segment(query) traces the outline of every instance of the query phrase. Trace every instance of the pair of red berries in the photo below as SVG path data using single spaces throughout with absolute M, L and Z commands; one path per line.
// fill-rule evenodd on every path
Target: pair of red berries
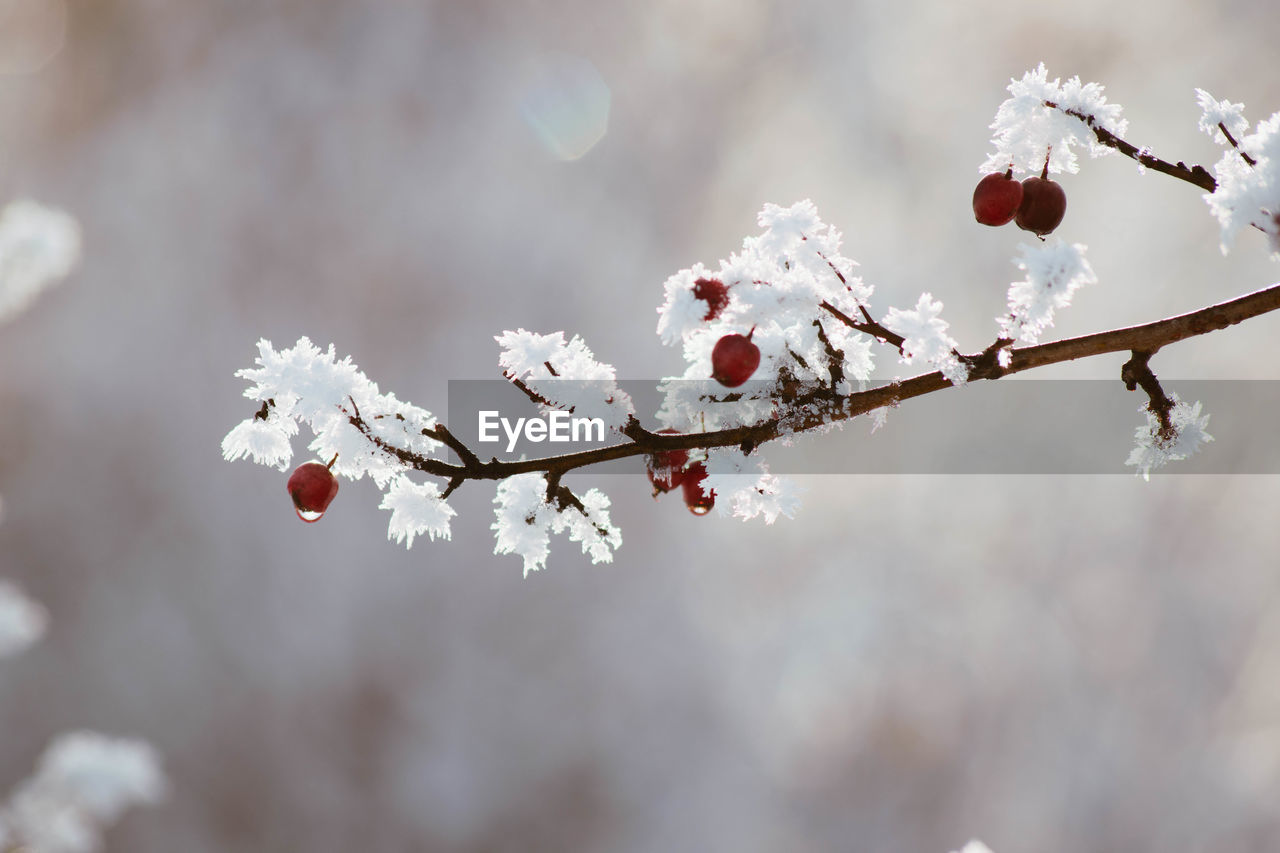
M 685 504 L 694 515 L 705 515 L 713 508 L 715 497 L 714 490 L 704 490 L 703 483 L 707 475 L 705 464 L 700 461 L 687 466 L 688 452 L 683 449 L 659 452 L 648 458 L 646 465 L 649 479 L 654 488 L 654 496 L 681 488 Z M 674 429 L 662 429 L 659 434 L 679 434 Z
M 1004 173 L 989 174 L 979 182 L 974 192 L 972 204 L 976 220 L 982 224 L 999 227 L 1014 219 L 1019 228 L 1032 232 L 1042 237 L 1056 229 L 1064 217 L 1066 206 L 1065 192 L 1060 185 L 1047 177 L 1047 164 L 1041 176 L 1028 178 L 1020 183 L 1012 178 L 1012 168 Z
M 747 381 L 759 366 L 761 356 L 758 348 L 751 340 L 754 329 L 748 335 L 734 334 L 727 335 L 718 340 L 712 352 L 712 377 L 726 387 L 738 387 Z M 729 303 L 728 287 L 719 279 L 703 277 L 696 280 L 693 286 L 693 297 L 706 303 L 707 307 L 703 320 L 710 321 L 718 317 Z
M 296 468 L 288 480 L 287 488 L 295 506 L 299 518 L 311 524 L 320 519 L 336 495 L 338 488 L 338 481 L 330 469 L 332 462 L 327 465 L 317 461 L 310 461 Z

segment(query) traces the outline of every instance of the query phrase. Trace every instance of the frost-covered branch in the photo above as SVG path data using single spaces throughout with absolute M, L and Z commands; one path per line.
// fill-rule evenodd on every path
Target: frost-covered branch
M 613 366 L 599 361 L 580 337 L 515 330 L 497 336 L 501 375 L 539 409 L 541 433 L 524 433 L 539 442 L 557 416 L 598 424 L 600 446 L 578 452 L 489 460 L 428 412 L 385 394 L 350 362 L 303 339 L 280 352 L 261 340 L 257 367 L 238 372 L 252 384 L 245 394 L 263 406 L 224 438 L 223 455 L 286 468 L 300 424 L 310 426 L 316 460 L 298 468 L 288 487 L 303 520 L 319 519 L 337 492 L 337 477 L 370 477 L 384 493 L 381 506 L 392 513 L 387 535 L 399 541 L 450 536 L 450 496 L 470 481 L 498 481 L 495 502 L 496 552 L 523 556 L 526 572 L 545 565 L 551 533 L 565 533 L 596 561 L 609 561 L 622 539 L 609 517 L 609 499 L 594 488 L 578 495 L 563 480 L 570 472 L 630 457 L 645 457 L 655 494 L 680 489 L 689 510 L 702 515 L 714 506 L 742 518 L 791 516 L 797 505 L 796 490 L 770 472 L 754 450 L 768 442 L 825 431 L 862 414 L 872 414 L 878 429 L 885 411 L 915 397 L 1070 360 L 1117 352 L 1133 352 L 1120 377 L 1129 388 L 1146 390 L 1148 423 L 1138 428 L 1130 463 L 1142 473 L 1192 453 L 1207 440 L 1207 414 L 1163 391 L 1148 362 L 1162 347 L 1280 309 L 1280 284 L 1175 317 L 1047 343 L 1040 339 L 1083 287 L 1099 282 L 1083 245 L 1052 237 L 1066 215 L 1066 190 L 1049 175 L 1079 172 L 1079 151 L 1096 158 L 1117 152 L 1201 188 L 1221 227 L 1223 251 L 1246 224 L 1265 233 L 1280 256 L 1280 112 L 1249 133 L 1242 105 L 1217 100 L 1198 89 L 1199 126 L 1228 148 L 1211 175 L 1204 167 L 1169 163 L 1124 140 L 1128 124 L 1098 84 L 1049 77 L 1043 64 L 1011 83 L 992 124 L 992 146 L 973 200 L 975 219 L 986 227 L 1015 223 L 1040 241 L 1019 246 L 1014 262 L 1023 277 L 1007 286 L 1007 307 L 983 349 L 964 355 L 940 302 L 925 292 L 906 306 L 873 310 L 873 287 L 854 274 L 856 262 L 842 254 L 842 234 L 821 220 L 812 202 L 765 206 L 756 219 L 762 230 L 714 268 L 698 263 L 667 278 L 656 329 L 664 343 L 681 348 L 685 370 L 660 382 L 657 410 L 643 416 L 618 384 Z M 876 358 L 891 349 L 898 363 L 926 371 L 882 386 L 871 382 Z M 501 418 L 513 449 L 518 431 Z M 477 442 L 496 440 L 485 432 L 483 412 Z
M 494 459 L 483 461 L 438 424 L 422 430 L 423 436 L 448 437 L 446 443 L 458 450 L 466 461 L 454 464 L 422 451 L 396 445 L 373 431 L 365 417 L 339 405 L 339 412 L 381 452 L 422 473 L 459 483 L 475 480 L 502 480 L 523 475 L 543 475 L 550 483 L 575 470 L 629 457 L 658 455 L 672 452 L 733 447 L 754 448 L 785 435 L 813 430 L 952 387 L 941 371 L 933 371 L 886 385 L 846 394 L 833 392 L 828 385 L 811 385 L 803 406 L 782 408 L 777 416 L 754 423 L 703 432 L 664 434 L 646 429 L 633 416 L 620 430 L 626 440 L 599 448 L 566 454 L 506 461 Z M 970 367 L 968 380 L 989 380 L 1053 364 L 1117 352 L 1142 352 L 1146 359 L 1165 346 L 1193 337 L 1214 332 L 1251 318 L 1280 309 L 1280 283 L 1245 296 L 1158 321 L 1020 348 L 1004 338 L 980 353 L 961 357 Z M 1004 366 L 997 355 L 1006 356 Z
M 1093 115 L 1046 100 L 1045 106 L 1057 110 L 1084 122 L 1093 133 L 1099 144 L 1109 147 L 1134 160 L 1144 167 L 1190 183 L 1211 193 L 1216 190 L 1217 183 L 1207 169 L 1200 165 L 1188 166 L 1183 162 L 1171 163 L 1155 156 L 1150 153 L 1150 148 L 1136 146 L 1096 122 Z

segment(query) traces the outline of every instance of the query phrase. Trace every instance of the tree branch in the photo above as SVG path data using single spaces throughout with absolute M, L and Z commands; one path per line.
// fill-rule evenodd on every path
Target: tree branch
M 1149 397 L 1148 409 L 1157 416 L 1160 423 L 1159 435 L 1162 440 L 1173 440 L 1177 435 L 1171 419 L 1171 413 L 1175 405 L 1174 401 L 1167 396 L 1154 373 L 1149 366 L 1149 361 L 1154 353 L 1134 351 L 1130 360 L 1123 365 L 1121 372 L 1121 378 L 1128 390 L 1133 391 L 1140 386 Z
M 1215 179 L 1203 166 L 1197 165 L 1189 167 L 1180 161 L 1175 165 L 1156 157 L 1097 125 L 1093 116 L 1071 109 L 1062 107 L 1054 102 L 1045 100 L 1044 105 L 1081 120 L 1088 126 L 1100 144 L 1116 150 L 1146 167 L 1190 183 L 1211 193 L 1216 191 L 1217 185 Z
M 873 336 L 890 344 L 901 352 L 905 339 L 900 335 L 888 329 L 873 319 L 865 306 L 859 306 L 864 319 L 863 321 L 858 321 L 850 317 L 824 300 L 819 306 L 831 314 L 847 326 Z
M 510 461 L 482 462 L 468 450 L 460 466 L 398 448 L 371 434 L 358 412 L 348 417 L 373 443 L 418 471 L 449 479 L 449 493 L 465 480 L 497 480 L 525 473 L 543 472 L 559 499 L 558 479 L 568 471 L 619 459 L 681 449 L 704 449 L 733 446 L 751 449 L 786 434 L 806 431 L 948 388 L 952 384 L 937 371 L 843 396 L 827 385 L 816 385 L 813 392 L 803 397 L 805 405 L 792 407 L 773 419 L 750 425 L 703 433 L 661 434 L 647 431 L 633 419 L 623 431 L 632 441 L 565 455 Z M 1001 366 L 997 355 L 1011 342 L 1002 338 L 979 354 L 961 357 L 971 368 L 970 381 L 990 380 L 1052 364 L 1116 352 L 1131 351 L 1135 354 L 1122 377 L 1149 391 L 1142 368 L 1151 373 L 1145 362 L 1162 347 L 1188 338 L 1211 333 L 1280 308 L 1280 283 L 1241 297 L 1162 320 L 1023 348 L 1009 348 L 1009 365 Z M 451 436 L 441 425 L 436 437 Z

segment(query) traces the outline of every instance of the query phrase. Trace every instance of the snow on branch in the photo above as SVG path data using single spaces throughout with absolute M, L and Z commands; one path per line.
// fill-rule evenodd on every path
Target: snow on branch
M 1162 423 L 1161 415 L 1146 404 L 1138 409 L 1146 414 L 1146 422 L 1135 430 L 1135 445 L 1126 461 L 1126 465 L 1136 467 L 1136 473 L 1149 480 L 1150 472 L 1171 462 L 1185 460 L 1198 451 L 1202 445 L 1215 440 L 1207 431 L 1209 415 L 1201 413 L 1201 402 L 1190 404 L 1180 400 L 1175 393 L 1169 397 L 1173 405 L 1167 416 L 1167 423 Z
M 457 514 L 442 498 L 439 487 L 434 483 L 415 483 L 408 476 L 398 475 L 390 483 L 378 508 L 392 511 L 387 537 L 410 548 L 416 535 L 426 535 L 433 541 L 438 537 L 445 539 L 451 538 L 450 519 Z
M 1044 330 L 1052 325 L 1055 311 L 1067 307 L 1078 289 L 1086 284 L 1096 283 L 1097 277 L 1085 257 L 1086 246 L 1079 244 L 1068 244 L 1056 240 L 1039 246 L 1021 244 L 1015 265 L 1025 273 L 1024 279 L 1010 285 L 1008 293 L 1009 315 L 998 319 L 1003 337 L 1021 340 L 1029 344 L 1036 344 Z
M 1241 136 L 1248 128 L 1248 122 L 1243 113 L 1244 103 L 1232 103 L 1227 100 L 1217 101 L 1209 92 L 1197 88 L 1195 92 L 1202 114 L 1198 123 L 1198 128 L 1220 143 L 1235 146 L 1235 139 Z
M 523 559 L 524 574 L 544 568 L 549 554 L 550 535 L 568 531 L 570 541 L 580 542 L 584 553 L 589 555 L 594 563 L 611 562 L 614 551 L 621 546 L 621 531 L 612 524 L 608 511 L 610 504 L 608 497 L 595 488 L 583 495 L 578 506 L 561 507 L 554 496 L 548 498 L 549 482 L 543 475 L 532 473 L 510 477 L 499 485 L 494 501 L 496 521 L 490 527 L 495 531 L 497 542 L 495 554 L 515 554 Z
M 1222 120 L 1216 126 L 1229 148 L 1214 167 L 1217 188 L 1204 196 L 1221 229 L 1220 249 L 1226 255 L 1241 228 L 1251 227 L 1265 233 L 1272 257 L 1280 260 L 1280 111 L 1258 124 L 1255 131 L 1238 140 L 1234 137 L 1248 127 L 1243 115 L 1243 105 L 1220 103 L 1209 108 L 1201 101 L 1205 112 L 1200 125 L 1216 117 Z M 1210 103 L 1208 94 L 1198 90 Z
M 871 349 L 874 339 L 834 321 L 821 305 L 825 302 L 848 315 L 855 315 L 870 302 L 873 289 L 852 273 L 856 263 L 841 253 L 842 234 L 822 221 L 813 202 L 805 200 L 788 207 L 766 204 L 757 219 L 764 232 L 744 239 L 742 250 L 720 261 L 714 274 L 701 264 L 673 275 L 665 284 L 666 302 L 659 309 L 658 333 L 666 344 L 682 343 L 686 368 L 680 379 L 701 381 L 711 378 L 711 349 L 725 334 L 746 334 L 754 329 L 752 339 L 762 354 L 752 382 L 776 382 L 780 376 L 800 381 L 828 382 L 833 355 L 844 378 L 868 379 L 873 368 Z M 700 279 L 720 282 L 728 295 L 724 307 L 711 313 L 709 303 L 697 297 L 695 285 Z M 672 426 L 690 426 L 690 412 L 669 411 L 665 423 Z
M 1127 122 L 1121 117 L 1122 109 L 1119 104 L 1109 104 L 1103 94 L 1104 87 L 1096 83 L 1082 83 L 1078 76 L 1061 83 L 1059 77 L 1049 81 L 1046 66 L 1041 62 L 1037 68 L 1009 84 L 1010 97 L 1001 104 L 991 125 L 995 149 L 979 169 L 985 174 L 1013 169 L 1015 173 L 1040 173 L 1045 164 L 1048 151 L 1048 172 L 1053 173 L 1077 173 L 1079 168 L 1073 145 L 1084 147 L 1093 158 L 1109 154 L 1112 149 L 1100 141 L 1092 128 L 1097 127 L 1119 138 L 1127 131 Z
M 546 410 L 561 409 L 581 416 L 602 418 L 610 429 L 620 432 L 635 411 L 632 401 L 616 384 L 616 372 L 613 366 L 598 362 L 581 338 L 576 336 L 566 343 L 563 332 L 540 335 L 521 329 L 507 332 L 495 339 L 503 349 L 498 361 L 504 375 Z
M 705 464 L 708 475 L 703 482 L 703 489 L 716 493 L 716 505 L 722 515 L 727 510 L 730 515 L 746 521 L 762 516 L 767 524 L 772 524 L 781 516 L 793 519 L 800 504 L 800 491 L 793 481 L 773 475 L 762 461 L 745 457 L 735 449 L 710 450 Z
M 931 294 L 925 293 L 920 296 L 915 309 L 906 310 L 891 308 L 882 322 L 884 326 L 903 336 L 901 362 L 909 365 L 918 360 L 936 367 L 953 385 L 962 385 L 968 380 L 968 370 L 956 355 L 957 342 L 947 334 L 948 323 L 939 318 L 943 305 L 940 301 L 933 300 Z

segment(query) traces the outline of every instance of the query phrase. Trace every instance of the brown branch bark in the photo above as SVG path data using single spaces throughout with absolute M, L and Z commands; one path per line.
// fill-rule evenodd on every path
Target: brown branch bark
M 1197 165 L 1189 167 L 1180 161 L 1173 164 L 1147 153 L 1109 131 L 1097 125 L 1093 116 L 1063 107 L 1051 101 L 1044 101 L 1045 106 L 1055 109 L 1081 120 L 1088 126 L 1100 144 L 1111 148 L 1140 163 L 1145 167 L 1190 183 L 1211 193 L 1216 191 L 1217 186 L 1214 178 L 1203 166 Z
M 948 388 L 952 384 L 937 371 L 849 395 L 839 395 L 830 389 L 806 396 L 807 405 L 758 424 L 703 433 L 659 434 L 646 430 L 635 421 L 624 431 L 631 441 L 577 453 L 522 460 L 481 462 L 472 454 L 465 465 L 456 465 L 391 446 L 371 433 L 357 412 L 349 420 L 377 446 L 419 471 L 450 480 L 450 492 L 466 479 L 497 480 L 520 474 L 543 472 L 557 485 L 563 473 L 613 460 L 679 449 L 702 449 L 737 446 L 748 450 L 786 434 L 806 431 Z M 1001 339 L 981 353 L 962 357 L 971 367 L 970 381 L 990 380 L 1052 364 L 1116 352 L 1132 351 L 1143 355 L 1143 363 L 1163 347 L 1191 337 L 1207 334 L 1264 314 L 1280 309 L 1280 283 L 1240 297 L 1162 320 L 1023 348 L 1011 348 L 1008 367 L 1000 367 L 997 354 L 1011 342 Z
M 900 335 L 888 329 L 873 319 L 865 306 L 860 306 L 860 310 L 864 317 L 864 321 L 857 321 L 824 300 L 819 306 L 850 328 L 873 336 L 888 343 L 896 348 L 901 352 L 905 339 Z

